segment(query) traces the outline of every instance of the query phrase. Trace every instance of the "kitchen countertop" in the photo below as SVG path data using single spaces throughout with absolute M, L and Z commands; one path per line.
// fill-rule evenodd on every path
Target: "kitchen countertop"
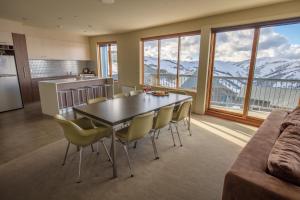
M 97 78 L 81 79 L 77 80 L 76 78 L 58 79 L 52 80 L 45 80 L 39 82 L 41 83 L 45 83 L 60 84 L 80 82 L 84 82 L 98 80 L 107 79 L 105 78 L 101 78 L 95 77 Z

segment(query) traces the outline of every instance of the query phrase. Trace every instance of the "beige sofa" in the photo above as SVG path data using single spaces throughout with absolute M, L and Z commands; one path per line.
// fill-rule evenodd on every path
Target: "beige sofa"
M 231 168 L 225 177 L 222 200 L 253 200 L 268 199 L 272 200 L 295 199 L 300 199 L 300 187 L 284 181 L 268 174 L 267 171 L 267 162 L 269 154 L 280 133 L 280 129 L 281 123 L 288 113 L 286 111 L 276 110 L 271 113 L 258 130 L 257 132 L 244 148 Z

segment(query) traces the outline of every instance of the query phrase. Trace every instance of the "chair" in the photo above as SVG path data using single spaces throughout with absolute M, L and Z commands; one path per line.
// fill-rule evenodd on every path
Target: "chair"
M 137 141 L 143 138 L 149 133 L 151 134 L 151 130 L 153 125 L 153 122 L 154 112 L 150 112 L 145 114 L 134 117 L 131 122 L 129 127 L 126 128 L 116 132 L 116 138 L 117 136 L 119 142 L 121 143 L 126 154 L 131 177 L 133 177 L 133 171 L 130 160 L 128 152 L 128 147 L 129 143 Z M 158 156 L 156 147 L 154 139 L 154 134 L 152 134 L 151 137 L 155 158 L 156 159 L 160 158 Z
M 99 154 L 99 147 L 98 142 L 100 141 L 102 144 L 110 161 L 112 161 L 112 160 L 109 154 L 106 146 L 102 138 L 107 137 L 111 135 L 111 130 L 108 128 L 104 126 L 99 127 L 95 128 L 89 119 L 85 118 L 78 119 L 74 120 L 66 120 L 63 116 L 59 115 L 54 116 L 56 122 L 57 121 L 62 128 L 64 132 L 65 138 L 66 138 L 68 142 L 67 147 L 62 165 L 64 165 L 66 161 L 67 156 L 70 144 L 70 143 L 76 145 L 79 150 L 79 169 L 77 183 L 81 182 L 80 175 L 81 177 L 81 169 L 82 155 L 83 147 L 85 147 L 93 144 L 97 142 L 97 154 Z
M 113 97 L 114 99 L 118 98 L 122 98 L 127 96 L 123 93 L 117 93 L 119 94 L 115 94 Z
M 129 96 L 132 96 L 137 95 L 143 93 L 143 91 L 141 90 L 133 90 L 135 91 L 130 91 L 129 94 Z
M 87 104 L 92 104 L 106 101 L 108 99 L 105 97 L 99 97 L 92 99 L 88 99 Z
M 174 107 L 174 105 L 170 105 L 162 108 L 158 111 L 157 115 L 154 119 L 153 128 L 154 132 L 154 136 L 155 135 L 157 131 L 157 137 L 156 137 L 157 139 L 160 133 L 160 129 L 166 127 L 168 125 L 170 125 L 170 122 L 172 118 Z M 174 146 L 176 146 L 176 145 L 173 133 L 171 128 L 171 134 L 173 141 Z
M 172 130 L 172 124 L 174 124 L 176 128 L 176 132 L 177 132 L 180 144 L 181 147 L 182 145 L 182 144 L 180 136 L 178 129 L 178 122 L 179 122 L 186 119 L 189 115 L 191 107 L 192 101 L 190 100 L 182 103 L 177 111 L 173 112 L 173 114 L 171 122 L 171 132 Z M 188 130 L 191 136 L 190 126 L 188 123 Z

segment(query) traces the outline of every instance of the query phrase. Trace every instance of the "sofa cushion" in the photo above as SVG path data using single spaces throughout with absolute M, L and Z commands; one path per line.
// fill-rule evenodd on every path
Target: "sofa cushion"
M 282 133 L 279 137 L 272 149 L 269 156 L 267 164 L 269 173 L 274 176 L 297 185 L 300 186 L 300 126 L 289 125 Z
M 292 112 L 287 115 L 287 116 L 283 121 L 281 125 L 280 131 L 282 132 L 282 131 L 290 125 L 295 125 L 300 126 L 300 106 L 296 108 L 295 108 Z

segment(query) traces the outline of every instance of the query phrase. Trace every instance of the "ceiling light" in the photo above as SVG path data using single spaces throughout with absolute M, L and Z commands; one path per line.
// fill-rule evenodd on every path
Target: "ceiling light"
M 111 4 L 115 3 L 115 0 L 99 0 L 104 4 Z
M 62 29 L 63 27 L 63 25 L 57 25 L 57 28 Z

